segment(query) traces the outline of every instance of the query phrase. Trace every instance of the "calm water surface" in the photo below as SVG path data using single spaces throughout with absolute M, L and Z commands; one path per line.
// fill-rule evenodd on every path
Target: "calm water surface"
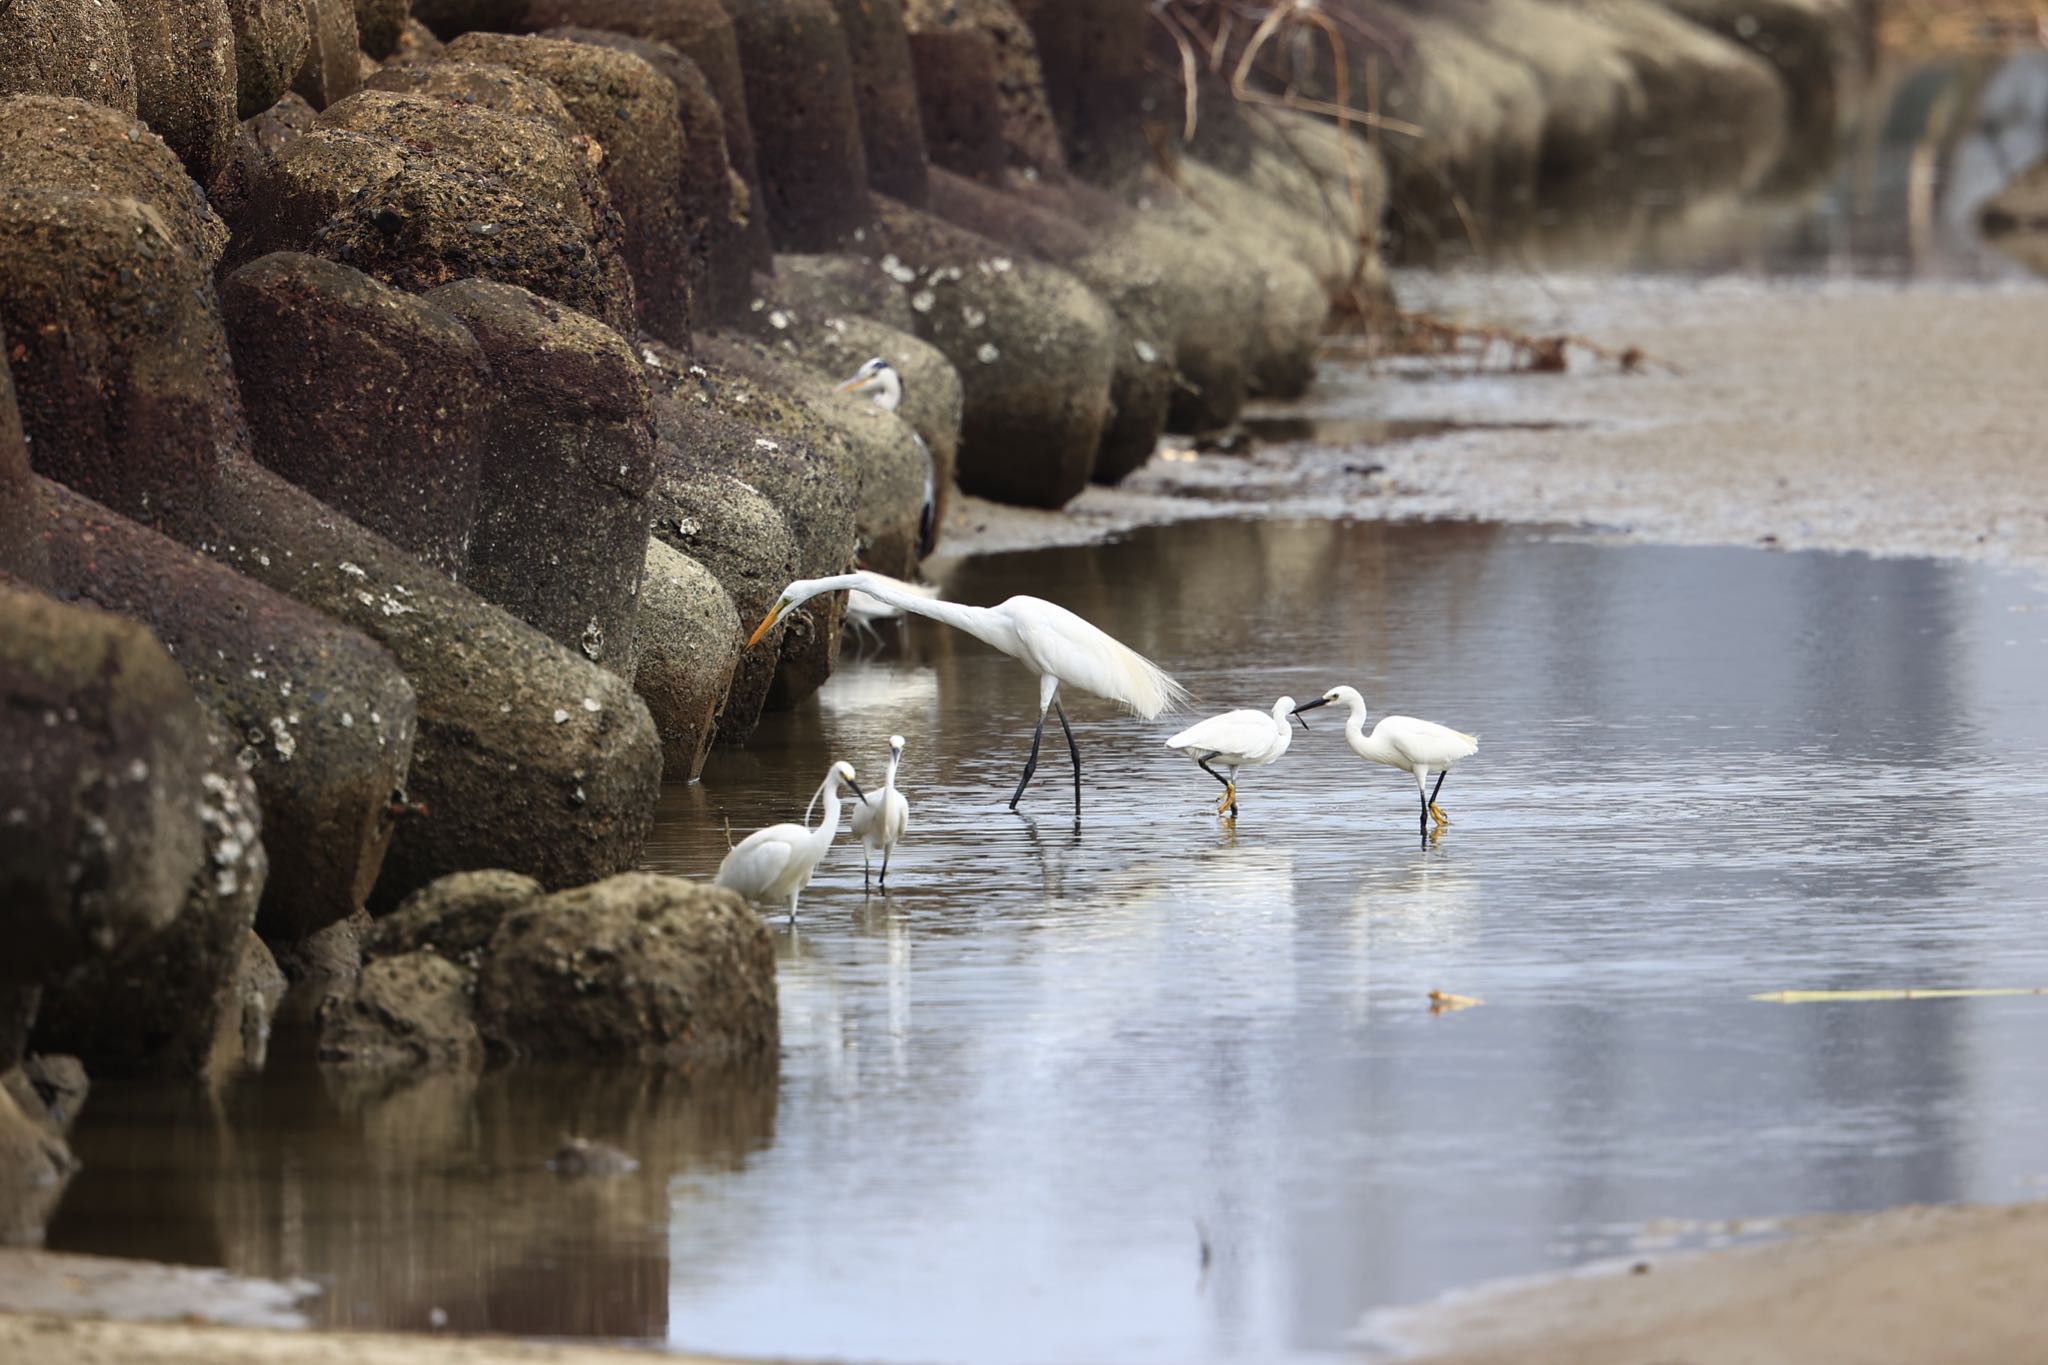
M 86 1160 L 51 1242 L 317 1279 L 316 1321 L 608 1337 L 719 1351 L 901 1360 L 1258 1360 L 1354 1349 L 1363 1313 L 1475 1281 L 1739 1232 L 1724 1221 L 1935 1200 L 2038 1198 L 2048 1177 L 2047 997 L 1787 1006 L 1747 998 L 1780 989 L 2048 985 L 2048 597 L 1984 571 L 1917 561 L 1613 546 L 1510 527 L 1211 522 L 1145 532 L 1113 547 L 998 556 L 957 567 L 947 594 L 983 604 L 1026 590 L 1065 602 L 1179 673 L 1211 711 L 1355 683 L 1374 706 L 1448 721 L 1484 739 L 1442 794 L 1457 824 L 1423 852 L 1406 777 L 1354 759 L 1325 710 L 1278 767 L 1246 773 L 1234 831 L 1212 816 L 1215 783 L 1159 746 L 1172 729 L 1074 701 L 1088 790 L 1076 831 L 1064 752 L 1054 745 L 1018 815 L 1003 809 L 1026 750 L 1034 684 L 1011 660 L 919 622 L 667 800 L 649 863 L 703 876 L 736 832 L 797 813 L 833 757 L 879 781 L 889 733 L 905 733 L 913 825 L 885 898 L 862 895 L 858 846 L 838 845 L 790 930 L 776 918 L 785 1043 L 779 1071 L 714 1081 L 580 1070 L 372 1083 L 287 1069 L 201 1100 L 108 1085 L 96 1093 L 77 1144 Z M 645 1166 L 615 1182 L 559 1182 L 541 1164 L 567 1131 L 620 1142 Z M 1432 1017 L 1432 988 L 1483 998 L 1483 1006 Z

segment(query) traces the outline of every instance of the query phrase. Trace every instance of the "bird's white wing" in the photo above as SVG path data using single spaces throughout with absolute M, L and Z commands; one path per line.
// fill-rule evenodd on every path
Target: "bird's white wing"
M 1214 752 L 1225 755 L 1247 755 L 1263 752 L 1275 742 L 1274 724 L 1271 715 L 1265 711 L 1237 710 L 1203 720 L 1167 740 L 1165 748 L 1196 753 Z
M 998 609 L 1009 616 L 1023 649 L 1025 662 L 1071 686 L 1117 702 L 1143 718 L 1151 719 L 1186 702 L 1188 691 L 1156 665 L 1071 611 L 1040 599 L 1020 596 L 1009 599 Z
M 794 850 L 793 845 L 784 832 L 795 826 L 771 826 L 750 835 L 726 854 L 714 879 L 714 885 L 731 889 L 750 899 L 762 896 L 787 867 Z
M 1385 740 L 1413 764 L 1425 764 L 1435 767 L 1457 762 L 1476 753 L 1479 738 L 1436 723 L 1405 716 L 1387 716 L 1375 726 L 1374 735 Z
M 852 805 L 851 832 L 855 837 L 864 837 L 873 826 L 877 815 L 877 809 L 873 796 L 864 796 L 855 800 Z

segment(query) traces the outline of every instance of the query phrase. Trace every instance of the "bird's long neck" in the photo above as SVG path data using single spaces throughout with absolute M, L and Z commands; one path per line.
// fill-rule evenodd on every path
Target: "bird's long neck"
M 894 793 L 897 773 L 900 760 L 900 751 L 892 751 L 885 777 L 884 794 Z
M 826 781 L 819 794 L 823 804 L 823 813 L 819 824 L 810 836 L 814 843 L 822 850 L 830 845 L 836 836 L 841 808 L 839 793 L 839 780 L 836 774 Z
M 1399 758 L 1388 747 L 1381 744 L 1375 735 L 1368 735 L 1365 730 L 1367 708 L 1363 701 L 1353 701 L 1346 723 L 1346 738 L 1351 748 L 1362 757 L 1379 762 L 1390 762 L 1400 767 Z
M 964 605 L 904 592 L 886 580 L 862 571 L 814 580 L 819 592 L 858 589 L 907 613 L 924 616 L 962 630 L 1000 650 L 1015 643 L 1001 621 L 987 608 Z

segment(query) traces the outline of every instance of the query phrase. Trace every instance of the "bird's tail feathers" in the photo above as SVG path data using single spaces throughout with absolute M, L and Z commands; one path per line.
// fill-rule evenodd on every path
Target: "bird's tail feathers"
M 1191 691 L 1158 666 L 1134 651 L 1130 651 L 1127 663 L 1133 680 L 1132 700 L 1126 703 L 1129 710 L 1144 719 L 1149 720 L 1184 709 L 1193 699 Z

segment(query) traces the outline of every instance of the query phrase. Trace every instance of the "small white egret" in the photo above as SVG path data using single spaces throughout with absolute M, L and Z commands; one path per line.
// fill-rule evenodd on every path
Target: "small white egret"
M 837 386 L 837 392 L 870 397 L 876 406 L 890 413 L 898 412 L 905 394 L 900 372 L 883 357 L 877 356 L 865 362 L 852 377 Z M 936 479 L 929 449 L 921 434 L 912 429 L 910 435 L 925 458 L 924 498 L 920 513 L 918 554 L 922 557 L 929 554 L 935 544 L 936 520 Z
M 892 735 L 889 742 L 891 752 L 883 788 L 879 793 L 864 795 L 854 807 L 851 825 L 851 832 L 862 841 L 864 853 L 864 889 L 867 884 L 873 854 L 878 850 L 881 855 L 880 887 L 885 891 L 890 854 L 907 829 L 909 810 L 907 799 L 896 787 L 896 779 L 905 742 L 903 735 Z
M 812 802 L 824 801 L 823 817 L 815 828 L 793 823 L 774 824 L 749 835 L 726 854 L 714 879 L 714 885 L 734 890 L 744 898 L 759 904 L 782 905 L 786 900 L 790 922 L 794 921 L 800 891 L 805 887 L 836 836 L 841 808 L 839 792 L 842 783 L 864 799 L 851 764 L 841 761 L 833 764 Z
M 1370 735 L 1365 734 L 1366 704 L 1360 693 L 1350 686 L 1338 686 L 1318 700 L 1300 705 L 1296 713 L 1336 702 L 1350 708 L 1344 734 L 1351 749 L 1362 758 L 1413 773 L 1421 799 L 1420 832 L 1426 845 L 1432 818 L 1441 826 L 1451 822 L 1435 801 L 1450 768 L 1477 751 L 1478 737 L 1435 723 L 1405 716 L 1386 716 L 1378 721 Z M 1428 773 L 1438 773 L 1434 790 L 1427 785 Z
M 1234 818 L 1237 813 L 1235 779 L 1239 768 L 1272 764 L 1286 753 L 1293 734 L 1289 719 L 1298 720 L 1306 730 L 1307 722 L 1294 715 L 1294 698 L 1282 696 L 1269 713 L 1250 709 L 1235 710 L 1204 720 L 1165 741 L 1165 747 L 1190 758 L 1225 787 L 1216 814 L 1228 813 Z M 1228 777 L 1209 766 L 1214 761 L 1228 770 Z
M 1186 689 L 1151 662 L 1065 608 L 1032 596 L 1014 596 L 994 607 L 969 606 L 902 592 L 880 575 L 858 572 L 790 583 L 750 637 L 748 647 L 758 643 L 785 611 L 827 591 L 861 590 L 907 613 L 928 617 L 958 628 L 1022 663 L 1039 676 L 1039 715 L 1029 758 L 1009 807 L 1014 810 L 1036 769 L 1047 711 L 1057 714 L 1073 761 L 1076 820 L 1080 815 L 1081 775 L 1078 747 L 1056 697 L 1061 683 L 1109 699 L 1148 721 L 1185 701 Z

